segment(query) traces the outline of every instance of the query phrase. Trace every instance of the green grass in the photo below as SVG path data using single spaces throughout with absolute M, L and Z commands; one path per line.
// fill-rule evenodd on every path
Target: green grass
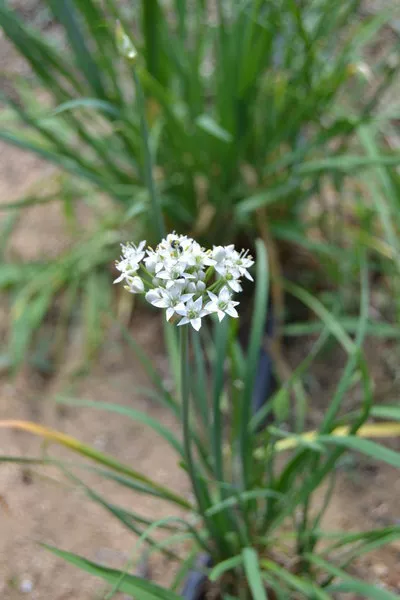
M 69 216 L 80 188 L 95 209 L 97 196 L 106 194 L 113 202 L 112 217 L 100 217 L 92 239 L 75 238 L 71 252 L 51 265 L 39 265 L 41 286 L 33 269 L 27 282 L 25 266 L 8 264 L 0 270 L 0 282 L 16 290 L 10 362 L 18 367 L 56 295 L 68 288 L 79 302 L 70 306 L 85 318 L 90 336 L 88 357 L 102 336 L 93 333 L 104 308 L 110 308 L 111 297 L 98 306 L 96 289 L 102 288 L 101 273 L 116 253 L 116 240 L 141 236 L 151 242 L 158 238 L 157 207 L 160 202 L 166 229 L 192 233 L 207 244 L 254 239 L 259 226 L 261 213 L 273 240 L 289 242 L 317 256 L 336 283 L 341 278 L 343 256 L 338 249 L 344 240 L 324 230 L 324 215 L 312 224 L 308 220 L 310 202 L 323 202 L 324 190 L 331 189 L 341 212 L 343 189 L 357 176 L 371 178 L 371 186 L 379 186 L 373 210 L 382 221 L 384 238 L 397 266 L 397 224 L 388 223 L 397 186 L 395 166 L 400 162 L 400 152 L 383 147 L 380 134 L 370 139 L 382 94 L 393 83 L 397 70 L 386 61 L 377 60 L 370 65 L 373 79 L 380 84 L 372 86 L 357 72 L 357 66 L 384 30 L 393 10 L 360 20 L 358 0 L 335 4 L 328 0 L 308 2 L 251 0 L 218 2 L 216 15 L 203 0 L 162 4 L 155 0 L 121 6 L 114 0 L 45 0 L 49 20 L 57 25 L 57 42 L 51 28 L 46 34 L 31 27 L 4 0 L 0 0 L 0 26 L 33 71 L 28 82 L 13 74 L 10 78 L 12 93 L 1 97 L 5 112 L 1 120 L 0 139 L 30 151 L 52 163 L 65 173 L 60 190 L 31 195 L 1 209 L 13 215 L 28 205 L 60 200 Z M 125 57 L 116 37 L 117 19 L 138 52 L 134 63 Z M 310 231 L 317 226 L 325 234 L 320 243 L 311 242 Z M 5 240 L 13 225 L 12 216 L 4 224 Z M 349 271 L 356 262 L 355 249 L 347 262 Z M 30 302 L 34 308 L 32 316 L 24 315 Z M 355 247 L 369 242 L 358 235 Z M 382 129 L 390 119 L 379 120 Z

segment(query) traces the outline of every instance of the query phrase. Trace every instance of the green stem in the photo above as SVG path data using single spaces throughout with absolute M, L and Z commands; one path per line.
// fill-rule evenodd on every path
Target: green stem
M 182 417 L 183 429 L 183 443 L 187 470 L 191 483 L 192 488 L 195 496 L 199 514 L 201 515 L 206 526 L 217 546 L 216 550 L 223 556 L 226 556 L 227 550 L 226 543 L 222 536 L 218 533 L 218 529 L 210 518 L 206 516 L 206 511 L 210 504 L 209 494 L 207 488 L 197 475 L 193 459 L 191 444 L 190 409 L 190 391 L 188 326 L 184 325 L 180 329 L 181 374 Z
M 188 338 L 188 326 L 181 326 L 180 331 L 181 372 L 181 382 L 182 408 L 183 434 L 183 440 L 185 457 L 187 465 L 188 472 L 198 505 L 200 512 L 202 512 L 203 504 L 194 467 L 190 440 L 191 436 L 190 423 L 190 390 L 189 367 L 189 358 L 188 353 L 189 349 Z
M 145 182 L 149 193 L 157 229 L 157 234 L 159 238 L 165 237 L 165 226 L 160 201 L 155 189 L 153 174 L 153 163 L 149 141 L 149 133 L 145 110 L 145 99 L 143 89 L 135 68 L 133 68 L 133 74 L 137 97 L 138 106 L 140 118 L 140 126 L 144 149 L 144 172 Z

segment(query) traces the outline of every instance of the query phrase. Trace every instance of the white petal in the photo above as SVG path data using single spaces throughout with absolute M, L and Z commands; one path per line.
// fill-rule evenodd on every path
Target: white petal
M 169 302 L 167 298 L 166 297 L 163 297 L 161 298 L 156 299 L 150 303 L 153 305 L 159 308 L 165 308 L 169 307 Z
M 192 319 L 190 322 L 193 328 L 198 332 L 201 327 L 201 318 L 194 318 L 196 319 Z
M 170 278 L 170 273 L 164 270 L 157 273 L 157 277 L 164 280 L 169 280 Z
M 190 322 L 188 318 L 186 317 L 184 317 L 178 324 L 178 326 L 184 325 L 189 323 Z
M 214 246 L 212 254 L 213 260 L 214 258 L 217 262 L 221 262 L 224 259 L 226 255 L 226 251 L 224 247 L 220 246 Z
M 214 266 L 216 267 L 215 268 L 216 272 L 220 274 L 221 275 L 225 275 L 226 271 L 226 267 L 225 264 L 218 264 Z
M 204 309 L 209 312 L 215 312 L 219 310 L 216 302 L 214 301 L 210 301 L 205 305 Z
M 170 307 L 166 309 L 166 320 L 169 321 L 173 315 L 174 313 L 174 309 Z
M 234 318 L 238 318 L 239 315 L 238 314 L 236 310 L 232 305 L 228 305 L 225 310 L 226 313 L 230 316 Z
M 184 293 L 186 294 L 182 294 L 182 297 L 181 295 L 180 299 L 182 302 L 186 302 L 192 298 L 194 294 L 192 293 Z
M 200 311 L 202 307 L 202 298 L 201 296 L 196 300 L 194 301 L 193 305 L 193 309 L 197 311 Z
M 187 307 L 183 305 L 183 307 L 175 307 L 175 312 L 179 315 L 187 317 L 186 316 L 188 311 Z
M 217 313 L 219 321 L 221 322 L 225 316 L 225 313 L 223 311 L 219 310 L 218 309 Z
M 218 301 L 218 297 L 213 293 L 209 291 L 207 292 L 212 301 L 216 303 Z
M 224 302 L 228 302 L 231 298 L 231 294 L 229 290 L 226 286 L 224 286 L 221 291 L 219 295 L 219 300 L 223 301 Z
M 255 280 L 253 278 L 247 270 L 243 270 L 243 274 L 248 280 L 253 281 Z
M 160 293 L 159 289 L 151 289 L 146 293 L 145 298 L 149 303 L 153 304 L 154 301 L 160 299 Z
M 118 278 L 113 281 L 114 284 L 117 283 L 121 282 L 126 277 L 126 273 L 122 273 Z
M 242 288 L 238 280 L 233 279 L 226 282 L 228 283 L 228 284 L 231 288 L 233 290 L 236 292 L 239 292 L 243 289 Z

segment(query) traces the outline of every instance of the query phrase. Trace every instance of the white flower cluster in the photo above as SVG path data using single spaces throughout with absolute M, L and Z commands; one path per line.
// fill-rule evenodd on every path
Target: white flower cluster
M 142 241 L 137 247 L 133 244 L 122 245 L 122 259 L 116 263 L 116 267 L 121 274 L 113 283 L 124 281 L 126 289 L 132 293 L 145 293 L 146 300 L 152 305 L 166 310 L 166 317 L 168 321 L 176 314 L 180 319 L 178 325 L 191 324 L 196 331 L 200 330 L 202 317 L 216 313 L 220 321 L 227 315 L 237 318 L 238 314 L 235 307 L 240 303 L 233 300 L 233 293 L 242 291 L 241 277 L 252 279 L 248 269 L 255 263 L 247 251 L 237 252 L 233 244 L 228 246 L 214 246 L 212 250 L 205 250 L 194 240 L 186 236 L 172 233 L 160 242 L 155 250 L 149 248 L 145 249 L 146 242 Z

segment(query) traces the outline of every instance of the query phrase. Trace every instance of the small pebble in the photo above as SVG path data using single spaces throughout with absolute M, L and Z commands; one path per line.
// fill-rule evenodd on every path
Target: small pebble
M 105 450 L 107 445 L 107 441 L 106 436 L 102 435 L 99 435 L 95 437 L 94 444 L 93 444 L 98 450 L 103 451 Z
M 379 577 L 383 577 L 387 575 L 389 571 L 388 567 L 385 564 L 381 563 L 377 563 L 372 566 L 372 567 L 374 574 Z
M 20 591 L 23 593 L 28 593 L 32 592 L 33 588 L 33 582 L 29 579 L 25 578 L 27 579 L 23 579 L 20 584 Z
M 382 517 L 386 515 L 387 515 L 389 508 L 388 510 L 388 505 L 385 503 L 381 503 L 370 511 L 372 516 L 377 517 Z

